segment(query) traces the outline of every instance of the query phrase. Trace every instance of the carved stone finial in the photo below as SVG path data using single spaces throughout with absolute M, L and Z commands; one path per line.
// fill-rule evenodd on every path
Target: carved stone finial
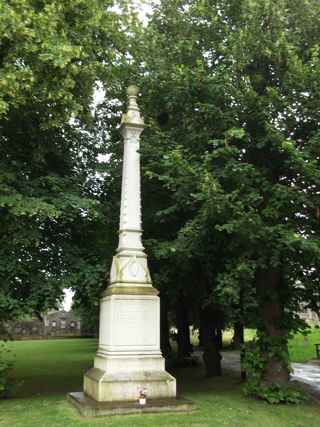
M 128 97 L 134 96 L 135 97 L 137 96 L 139 92 L 139 88 L 138 87 L 134 85 L 130 85 L 127 89 L 127 93 Z
M 142 117 L 141 117 L 139 108 L 137 102 L 137 96 L 139 92 L 139 91 L 138 87 L 134 85 L 130 85 L 127 89 L 128 101 L 128 108 L 127 113 L 123 114 L 122 119 L 122 125 L 133 125 L 137 127 L 143 128 L 144 122 Z
M 139 92 L 139 91 L 138 87 L 134 85 L 130 85 L 127 89 L 127 93 L 129 102 L 128 103 L 128 111 L 133 110 L 139 111 L 139 108 L 137 102 L 137 96 Z

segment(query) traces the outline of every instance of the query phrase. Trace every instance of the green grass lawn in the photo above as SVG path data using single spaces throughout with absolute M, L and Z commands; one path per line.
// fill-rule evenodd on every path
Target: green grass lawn
M 17 390 L 15 398 L 0 401 L 0 427 L 67 427 L 86 426 L 141 427 L 145 426 L 188 427 L 226 426 L 235 427 L 320 427 L 320 407 L 309 402 L 295 406 L 271 406 L 266 403 L 246 398 L 242 394 L 238 376 L 227 372 L 222 378 L 205 379 L 202 366 L 195 368 L 181 368 L 175 372 L 178 382 L 180 394 L 196 402 L 197 410 L 189 414 L 170 414 L 118 416 L 88 419 L 80 417 L 74 408 L 66 401 L 65 394 L 69 391 L 81 390 L 83 374 L 92 363 L 96 347 L 96 341 L 89 339 L 68 339 L 70 340 L 32 341 L 23 341 L 9 343 L 16 356 L 14 373 L 16 378 L 24 382 Z
M 310 332 L 306 337 L 301 334 L 296 334 L 293 339 L 290 340 L 289 345 L 289 350 L 290 358 L 292 362 L 304 362 L 316 358 L 315 344 L 320 342 L 320 328 L 314 328 L 310 330 Z
M 12 351 L 14 366 L 14 377 L 22 384 L 15 390 L 15 395 L 19 397 L 24 397 L 29 395 L 61 392 L 67 390 L 78 390 L 82 388 L 82 378 L 81 373 L 86 371 L 92 364 L 97 344 L 96 340 L 92 339 L 63 339 L 59 340 L 15 341 L 9 343 L 9 347 Z
M 304 335 L 300 333 L 295 335 L 289 342 L 289 350 L 290 358 L 291 362 L 305 362 L 311 359 L 315 359 L 316 355 L 315 344 L 320 342 L 320 328 L 311 328 L 308 334 Z M 232 340 L 233 334 L 233 330 L 225 330 L 223 333 L 223 339 L 224 345 L 227 349 Z M 256 335 L 256 331 L 253 329 L 245 329 L 245 341 L 247 342 L 253 339 Z M 197 334 L 192 334 L 193 339 L 192 341 L 196 346 L 198 343 Z

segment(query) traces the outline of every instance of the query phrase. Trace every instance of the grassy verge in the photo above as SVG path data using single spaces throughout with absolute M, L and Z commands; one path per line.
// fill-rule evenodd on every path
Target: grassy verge
M 205 379 L 202 367 L 180 369 L 174 373 L 178 381 L 180 394 L 196 402 L 197 410 L 190 414 L 171 414 L 119 416 L 87 419 L 81 418 L 65 399 L 67 391 L 81 390 L 83 373 L 91 365 L 96 347 L 96 341 L 88 339 L 68 340 L 36 341 L 14 342 L 10 344 L 16 355 L 15 376 L 24 382 L 17 392 L 16 398 L 0 401 L 0 427 L 56 427 L 66 426 L 70 427 L 85 426 L 141 427 L 145 426 L 180 427 L 206 427 L 213 426 L 246 427 L 318 427 L 320 422 L 320 408 L 310 403 L 294 406 L 281 406 L 273 407 L 263 402 L 245 398 L 241 392 L 241 386 L 238 377 L 228 372 L 221 378 Z
M 290 358 L 292 362 L 305 362 L 311 359 L 316 359 L 315 343 L 320 343 L 320 328 L 313 328 L 307 335 L 297 334 L 290 340 L 289 345 L 289 350 Z

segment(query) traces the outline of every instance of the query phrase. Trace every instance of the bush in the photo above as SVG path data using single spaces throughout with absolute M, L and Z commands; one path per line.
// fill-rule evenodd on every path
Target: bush
M 252 341 L 243 348 L 243 355 L 241 359 L 242 370 L 246 371 L 247 377 L 247 381 L 243 388 L 245 395 L 250 396 L 254 396 L 264 400 L 271 404 L 275 404 L 286 403 L 295 404 L 305 400 L 305 396 L 301 392 L 290 387 L 284 387 L 277 384 L 266 384 L 263 379 L 266 361 L 262 356 L 257 341 Z
M 11 352 L 8 348 L 6 342 L 1 342 L 0 345 L 0 398 L 8 397 L 12 388 L 13 384 L 10 375 L 13 367 L 13 363 L 10 359 Z

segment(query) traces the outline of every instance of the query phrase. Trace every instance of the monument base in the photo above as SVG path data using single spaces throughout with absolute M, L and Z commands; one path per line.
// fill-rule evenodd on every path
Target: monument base
M 146 390 L 147 399 L 176 398 L 176 382 L 175 378 L 165 371 L 147 371 L 145 370 L 133 372 L 119 372 L 112 374 L 97 368 L 92 368 L 84 375 L 84 391 L 87 396 L 98 402 L 102 402 L 137 401 L 140 391 Z
M 165 361 L 160 350 L 160 302 L 158 296 L 150 293 L 155 288 L 149 287 L 149 293 L 127 294 L 122 293 L 124 287 L 113 288 L 113 294 L 102 297 L 101 304 L 99 346 L 94 362 L 94 367 L 84 375 L 84 394 L 99 402 L 128 401 L 136 401 L 142 392 L 146 393 L 147 399 L 170 399 L 176 397 L 176 379 L 165 371 Z
M 191 401 L 181 398 L 163 399 L 155 399 L 149 400 L 148 398 L 146 404 L 142 406 L 137 401 L 131 402 L 98 402 L 92 399 L 81 392 L 68 393 L 68 401 L 78 410 L 82 416 L 89 417 L 99 416 L 122 415 L 134 414 L 170 412 L 190 412 L 196 408 Z

